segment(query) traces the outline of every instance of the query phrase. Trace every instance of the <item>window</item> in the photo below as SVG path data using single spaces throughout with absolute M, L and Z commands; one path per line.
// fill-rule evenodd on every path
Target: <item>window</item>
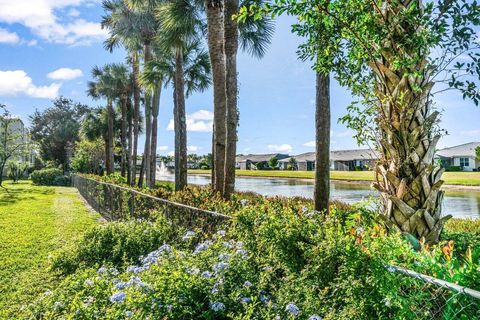
M 463 167 L 469 167 L 469 158 L 460 158 L 460 166 Z

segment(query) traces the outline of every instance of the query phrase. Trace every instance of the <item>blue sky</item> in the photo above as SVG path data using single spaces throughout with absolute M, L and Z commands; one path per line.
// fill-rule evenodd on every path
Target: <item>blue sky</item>
M 18 115 L 28 123 L 28 117 L 36 108 L 42 110 L 51 105 L 51 99 L 59 94 L 93 106 L 101 105 L 100 101 L 92 101 L 85 92 L 92 65 L 102 65 L 108 62 L 123 62 L 124 53 L 119 49 L 112 54 L 104 50 L 102 43 L 106 33 L 99 26 L 102 10 L 98 0 L 0 0 L 0 102 L 7 105 L 12 113 Z M 275 35 L 267 54 L 261 61 L 242 53 L 238 58 L 240 123 L 238 153 L 281 152 L 295 154 L 313 150 L 315 79 L 309 64 L 297 60 L 296 49 L 301 40 L 290 33 L 291 17 L 282 17 L 277 21 Z M 467 101 L 463 101 L 459 95 L 450 91 L 436 97 L 436 103 L 443 110 L 442 127 L 450 133 L 440 141 L 439 148 L 472 141 L 480 141 L 480 108 Z M 188 143 L 190 151 L 202 154 L 210 151 L 211 132 L 212 91 L 192 95 L 187 101 L 188 127 Z M 333 81 L 331 95 L 332 121 L 332 149 L 356 148 L 351 131 L 336 121 L 344 114 L 351 98 L 348 92 Z M 173 150 L 173 132 L 170 124 L 172 117 L 172 92 L 168 87 L 162 93 L 159 121 L 159 154 L 167 154 Z

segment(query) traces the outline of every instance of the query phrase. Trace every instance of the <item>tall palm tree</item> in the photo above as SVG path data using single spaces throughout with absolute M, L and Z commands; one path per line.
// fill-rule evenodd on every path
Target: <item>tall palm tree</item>
M 187 184 L 187 136 L 185 102 L 185 62 L 184 58 L 185 50 L 191 42 L 199 45 L 198 38 L 202 28 L 201 20 L 199 16 L 198 7 L 193 1 L 183 0 L 170 0 L 158 6 L 156 12 L 156 16 L 159 22 L 160 26 L 158 41 L 165 52 L 171 52 L 174 57 L 175 63 L 175 71 L 173 79 L 174 87 L 174 116 L 175 138 L 175 186 L 176 190 L 182 190 Z
M 144 68 L 152 59 L 152 45 L 157 33 L 158 27 L 158 22 L 154 15 L 155 9 L 162 1 L 160 0 L 124 0 L 128 8 L 137 15 L 136 22 L 137 28 L 139 31 L 138 38 L 143 45 L 144 63 Z M 143 179 L 144 175 L 148 186 L 150 186 L 152 155 L 151 145 L 152 121 L 152 99 L 153 94 L 152 90 L 144 90 L 145 120 L 145 142 L 142 163 L 138 185 L 143 186 L 144 181 Z M 155 152 L 153 155 L 153 161 L 155 161 Z
M 249 17 L 239 24 L 234 17 L 238 12 L 240 6 L 262 5 L 263 0 L 243 0 L 240 4 L 240 0 L 225 0 L 224 39 L 225 44 L 226 72 L 225 78 L 226 84 L 226 142 L 224 172 L 223 196 L 228 199 L 234 190 L 235 182 L 235 165 L 238 119 L 238 114 L 237 97 L 238 93 L 237 74 L 237 54 L 239 45 L 245 51 L 249 52 L 252 56 L 260 58 L 265 54 L 266 48 L 270 42 L 274 31 L 274 25 L 271 19 L 267 18 L 260 19 L 256 19 Z
M 205 0 L 204 4 L 207 20 L 207 40 L 212 68 L 213 89 L 214 99 L 214 117 L 212 150 L 213 158 L 213 164 L 212 185 L 214 189 L 219 192 L 223 192 L 224 182 L 225 153 L 226 147 L 225 143 L 226 139 L 226 76 L 225 72 L 226 64 L 226 58 L 224 52 L 224 0 Z
M 131 75 L 127 68 L 124 64 L 111 64 L 111 75 L 115 83 L 115 89 L 117 94 L 117 98 L 120 105 L 121 113 L 121 138 L 122 160 L 121 172 L 122 176 L 126 177 L 126 170 L 129 174 L 131 171 L 131 154 L 127 140 L 127 134 L 128 112 L 127 107 L 128 107 L 133 85 Z
M 141 15 L 129 8 L 124 0 L 103 0 L 103 8 L 107 14 L 102 19 L 102 28 L 107 28 L 109 31 L 109 36 L 104 44 L 106 49 L 111 52 L 116 47 L 121 45 L 127 50 L 129 57 L 129 63 L 132 68 L 133 94 L 133 110 L 130 110 L 133 115 L 131 119 L 133 127 L 129 126 L 129 142 L 130 157 L 129 164 L 130 169 L 129 181 L 130 185 L 134 186 L 136 179 L 136 168 L 138 144 L 138 139 L 140 128 L 140 99 L 141 94 L 138 82 L 139 72 L 139 54 L 142 49 L 141 36 L 142 24 L 137 22 L 142 19 Z
M 88 83 L 88 94 L 95 99 L 105 98 L 107 100 L 108 128 L 106 147 L 106 164 L 107 174 L 110 174 L 114 172 L 114 118 L 115 116 L 113 108 L 113 102 L 116 97 L 117 92 L 116 90 L 114 77 L 112 76 L 111 71 L 112 66 L 107 64 L 102 68 L 96 66 L 92 68 L 92 76 L 94 80 Z

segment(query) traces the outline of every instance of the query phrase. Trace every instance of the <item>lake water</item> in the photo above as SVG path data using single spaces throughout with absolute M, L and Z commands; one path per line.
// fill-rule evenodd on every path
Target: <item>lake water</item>
M 313 194 L 313 181 L 298 179 L 264 178 L 237 177 L 235 187 L 237 191 L 251 191 L 268 196 L 284 196 L 288 197 L 297 196 L 312 198 Z M 475 219 L 480 218 L 480 191 L 472 190 L 446 190 L 443 212 L 460 218 L 470 218 Z M 332 181 L 331 184 L 331 198 L 351 204 L 372 197 L 377 197 L 378 193 L 366 184 Z M 199 175 L 188 175 L 188 182 L 192 184 L 205 185 L 210 183 L 210 177 Z M 174 181 L 173 175 L 158 175 L 157 179 L 161 180 Z

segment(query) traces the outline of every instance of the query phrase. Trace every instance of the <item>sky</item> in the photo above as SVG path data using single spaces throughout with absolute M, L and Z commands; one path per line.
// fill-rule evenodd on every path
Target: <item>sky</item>
M 101 106 L 103 101 L 94 101 L 85 94 L 92 66 L 113 62 L 124 62 L 125 53 L 120 49 L 111 53 L 103 49 L 103 41 L 107 35 L 106 31 L 101 29 L 99 22 L 103 13 L 99 0 L 0 0 L 0 103 L 5 104 L 12 114 L 20 116 L 28 126 L 28 116 L 37 109 L 41 111 L 52 105 L 52 99 L 61 95 L 92 106 Z M 282 153 L 297 154 L 314 150 L 314 119 L 315 77 L 309 62 L 298 61 L 296 51 L 302 40 L 290 32 L 294 17 L 280 17 L 276 22 L 276 30 L 267 54 L 260 60 L 243 53 L 238 56 L 240 125 L 239 130 L 238 153 Z M 449 133 L 439 141 L 439 148 L 480 140 L 480 107 L 475 107 L 472 102 L 464 101 L 458 93 L 448 91 L 435 97 L 436 104 L 442 111 L 442 127 Z M 190 153 L 204 154 L 211 151 L 211 128 L 213 116 L 213 94 L 210 89 L 202 93 L 194 94 L 186 100 L 187 115 L 188 147 Z M 346 107 L 352 99 L 348 91 L 332 80 L 331 91 L 331 106 L 332 112 L 331 149 L 336 150 L 357 148 L 352 131 L 336 121 L 346 113 Z M 158 153 L 166 155 L 173 153 L 173 108 L 171 87 L 162 91 L 159 119 Z

